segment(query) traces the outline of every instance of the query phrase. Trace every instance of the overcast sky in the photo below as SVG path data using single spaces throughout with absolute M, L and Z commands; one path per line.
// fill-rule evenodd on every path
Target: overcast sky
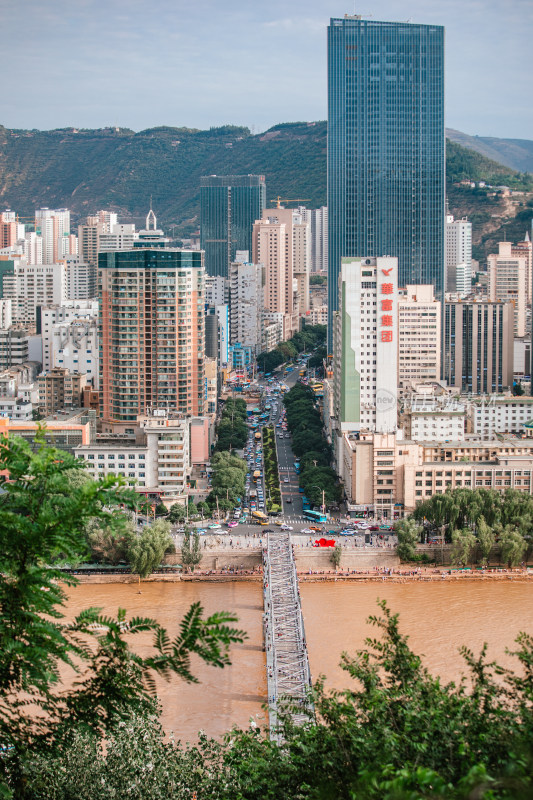
M 354 12 L 354 1 L 310 0 L 294 4 L 284 0 L 189 0 L 0 0 L 0 49 L 3 65 L 0 124 L 13 128 L 101 127 L 115 125 L 137 130 L 162 124 L 203 128 L 229 123 L 243 124 L 259 132 L 279 122 L 326 119 L 326 28 L 330 18 Z M 373 19 L 441 24 L 446 27 L 446 125 L 471 134 L 533 139 L 533 104 L 531 100 L 531 48 L 533 40 L 533 0 L 368 0 L 358 0 L 355 11 Z

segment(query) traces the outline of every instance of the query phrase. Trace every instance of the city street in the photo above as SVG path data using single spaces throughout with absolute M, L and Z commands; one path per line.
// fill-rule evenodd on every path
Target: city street
M 332 519 L 315 530 L 310 530 L 313 523 L 303 517 L 302 495 L 299 491 L 298 476 L 294 469 L 295 457 L 292 450 L 289 432 L 281 427 L 284 410 L 282 392 L 276 392 L 264 379 L 255 385 L 261 390 L 261 399 L 258 405 L 264 414 L 266 405 L 270 406 L 268 419 L 263 420 L 257 428 L 251 428 L 247 447 L 250 452 L 244 454 L 250 475 L 247 485 L 244 507 L 250 509 L 255 501 L 257 509 L 266 512 L 266 494 L 264 480 L 264 467 L 261 442 L 255 443 L 255 432 L 270 424 L 274 426 L 283 509 L 280 515 L 270 517 L 268 526 L 260 526 L 253 521 L 250 513 L 246 522 L 240 522 L 232 528 L 221 522 L 219 528 L 210 528 L 209 525 L 216 524 L 211 520 L 193 523 L 193 527 L 201 531 L 204 548 L 229 547 L 244 549 L 261 546 L 263 534 L 268 530 L 280 529 L 281 525 L 289 526 L 293 543 L 300 547 L 310 547 L 316 539 L 321 537 L 334 538 L 345 548 L 366 547 L 386 548 L 395 546 L 396 537 L 388 535 L 387 531 L 358 530 L 351 535 L 339 535 L 351 522 L 347 519 Z M 278 379 L 290 389 L 297 383 L 299 366 L 287 375 Z M 177 547 L 181 545 L 182 535 L 177 524 L 172 531 Z M 252 473 L 257 469 L 261 471 L 261 480 L 255 484 Z

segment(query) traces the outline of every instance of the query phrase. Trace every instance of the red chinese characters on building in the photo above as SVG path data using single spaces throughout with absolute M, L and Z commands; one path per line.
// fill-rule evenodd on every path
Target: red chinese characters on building
M 381 342 L 393 342 L 393 330 L 387 329 L 393 327 L 393 318 L 392 314 L 383 314 L 381 317 L 381 325 L 383 329 L 380 332 L 380 338 Z M 393 311 L 393 300 L 388 298 L 381 300 L 381 311 Z M 381 294 L 386 295 L 390 295 L 394 293 L 394 287 L 392 283 L 383 283 L 381 286 Z

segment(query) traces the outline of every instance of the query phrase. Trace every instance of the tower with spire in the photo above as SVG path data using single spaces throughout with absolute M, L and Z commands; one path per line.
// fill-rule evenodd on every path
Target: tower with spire
M 134 247 L 159 247 L 161 248 L 168 247 L 170 243 L 170 239 L 164 236 L 163 230 L 157 228 L 157 218 L 152 206 L 152 198 L 150 198 L 150 207 L 146 217 L 145 228 L 139 231 L 139 239 L 134 243 Z

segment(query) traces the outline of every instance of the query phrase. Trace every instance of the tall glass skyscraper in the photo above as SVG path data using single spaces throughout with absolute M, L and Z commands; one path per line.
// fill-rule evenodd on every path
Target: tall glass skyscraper
M 440 26 L 370 21 L 354 15 L 331 20 L 328 30 L 328 148 L 329 278 L 328 282 L 329 346 L 332 342 L 332 314 L 338 303 L 338 278 L 342 257 L 389 256 L 398 257 L 398 285 L 433 283 L 437 297 L 441 300 L 444 287 L 445 177 L 444 89 L 444 28 Z
M 205 267 L 208 275 L 228 277 L 230 263 L 235 259 L 236 250 L 248 250 L 251 258 L 252 246 L 252 229 L 255 221 L 261 219 L 266 203 L 266 189 L 264 175 L 230 175 L 228 176 L 207 176 L 201 178 L 201 223 L 200 227 L 201 247 L 205 252 Z

